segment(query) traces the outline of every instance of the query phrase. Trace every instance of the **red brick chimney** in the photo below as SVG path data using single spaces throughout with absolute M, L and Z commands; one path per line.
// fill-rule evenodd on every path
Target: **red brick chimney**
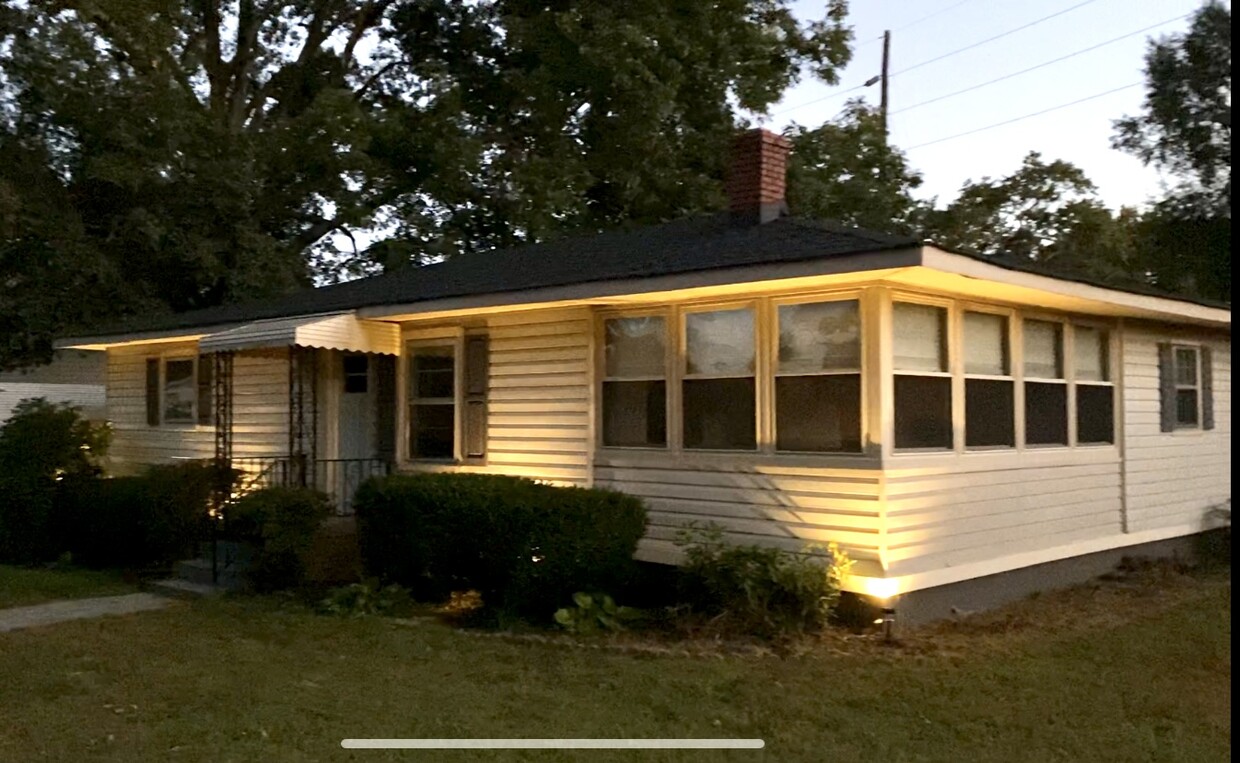
M 766 223 L 788 214 L 785 193 L 787 156 L 791 146 L 790 142 L 782 136 L 764 129 L 753 129 L 743 133 L 734 140 L 732 150 L 732 161 L 725 186 L 733 219 L 741 223 Z

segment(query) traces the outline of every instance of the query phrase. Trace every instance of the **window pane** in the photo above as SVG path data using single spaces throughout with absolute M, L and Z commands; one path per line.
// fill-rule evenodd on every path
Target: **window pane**
M 1197 386 L 1197 351 L 1192 348 L 1176 348 L 1175 352 L 1177 385 Z
M 1111 386 L 1080 385 L 1076 387 L 1077 409 L 1077 443 L 1114 443 L 1114 394 Z
M 666 383 L 661 381 L 608 381 L 603 383 L 603 441 L 606 446 L 653 447 L 666 446 Z
M 779 307 L 779 373 L 809 373 L 827 370 L 851 370 L 860 368 L 859 304 L 855 301 L 784 305 Z
M 1005 375 L 1009 374 L 1007 318 L 1003 316 L 982 313 L 966 312 L 964 316 L 964 353 L 966 374 Z
M 605 321 L 605 360 L 606 376 L 616 378 L 651 376 L 665 376 L 665 341 L 666 335 L 664 318 L 655 316 L 639 317 L 610 319 Z
M 1067 445 L 1068 439 L 1067 384 L 1025 383 L 1026 443 L 1033 445 Z
M 966 447 L 1015 446 L 1013 383 L 1009 381 L 969 379 L 965 383 Z
M 368 371 L 369 366 L 367 355 L 344 355 L 343 360 L 344 382 L 344 393 L 366 393 L 368 389 L 369 376 Z
M 737 379 L 709 379 L 687 380 L 683 382 L 684 438 L 686 448 L 750 450 L 756 448 L 755 399 L 754 379 L 750 378 Z
M 944 377 L 930 377 L 897 375 L 894 379 L 895 411 L 895 448 L 934 448 L 949 449 L 953 447 L 951 388 L 951 379 Z
M 779 377 L 775 380 L 777 449 L 783 451 L 835 452 L 857 452 L 861 451 L 860 434 L 860 374 L 844 375 Z
M 1039 321 L 1024 321 L 1023 328 L 1024 372 L 1027 377 L 1063 379 L 1062 346 L 1062 326 L 1058 323 Z
M 947 370 L 946 333 L 946 310 L 940 307 L 898 302 L 893 305 L 894 351 L 894 367 L 898 370 L 943 372 Z
M 455 366 L 453 349 L 449 347 L 442 348 L 424 348 L 416 350 L 410 360 L 411 398 L 416 399 L 455 399 Z
M 343 355 L 343 367 L 345 375 L 360 374 L 364 375 L 368 373 L 368 356 L 360 354 Z
M 753 374 L 755 357 L 753 313 L 750 309 L 692 313 L 686 315 L 686 337 L 687 373 L 720 376 L 740 376 Z
M 1176 394 L 1177 412 L 1177 424 L 1188 427 L 1194 427 L 1198 425 L 1198 395 L 1196 389 L 1179 389 Z
M 170 360 L 165 362 L 164 397 L 164 421 L 169 422 L 192 422 L 194 418 L 194 399 L 196 395 L 194 380 L 194 362 L 190 360 Z
M 455 406 L 447 404 L 416 404 L 411 406 L 411 423 L 414 434 L 411 438 L 411 453 L 414 458 L 429 459 L 452 459 L 455 455 L 454 447 L 455 431 Z
M 1109 381 L 1107 332 L 1095 328 L 1076 326 L 1073 333 L 1075 369 L 1075 378 L 1084 381 Z

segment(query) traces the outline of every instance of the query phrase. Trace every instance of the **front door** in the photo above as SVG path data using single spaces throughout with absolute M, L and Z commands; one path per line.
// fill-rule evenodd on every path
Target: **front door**
M 343 386 L 340 399 L 339 442 L 339 458 L 343 460 L 354 459 L 371 459 L 376 457 L 377 445 L 375 422 L 375 395 L 372 365 L 368 356 L 363 354 L 346 354 L 342 356 L 343 368 Z

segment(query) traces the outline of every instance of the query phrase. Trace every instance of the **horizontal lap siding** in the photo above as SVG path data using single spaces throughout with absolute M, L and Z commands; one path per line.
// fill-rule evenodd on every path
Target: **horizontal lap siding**
M 611 459 L 595 468 L 595 484 L 644 498 L 650 508 L 648 538 L 665 553 L 687 524 L 718 525 L 732 542 L 768 545 L 796 551 L 810 544 L 838 542 L 869 569 L 878 566 L 880 541 L 879 471 L 853 471 L 748 465 L 738 459 L 724 467 L 673 465 L 658 456 L 642 456 L 630 459 Z
M 1063 464 L 1032 467 L 1015 464 L 1016 454 L 1004 454 L 1006 463 L 993 469 L 970 467 L 968 472 L 950 467 L 912 470 L 887 469 L 886 488 L 888 560 L 893 574 L 910 574 L 1064 545 L 1075 541 L 1122 533 L 1120 466 L 1117 460 L 1098 459 L 1093 453 L 1065 453 Z M 1071 463 L 1077 457 L 1090 463 Z
M 211 458 L 214 454 L 214 428 L 210 426 L 171 426 L 149 427 L 146 422 L 146 358 L 159 356 L 147 348 L 121 348 L 108 351 L 107 388 L 107 411 L 114 430 L 109 456 L 116 471 L 127 471 L 142 465 L 185 459 Z M 235 355 L 233 382 L 233 456 L 239 458 L 277 455 L 287 452 L 288 390 L 287 356 L 282 352 L 243 352 Z M 194 344 L 165 348 L 192 352 Z
M 1160 432 L 1158 343 L 1174 341 L 1200 343 L 1203 337 L 1189 333 L 1170 334 L 1151 328 L 1135 327 L 1126 329 L 1124 347 L 1124 404 L 1126 412 L 1124 431 L 1126 452 L 1125 485 L 1130 532 L 1201 524 L 1209 507 L 1230 498 L 1230 389 L 1230 341 L 1219 339 L 1207 341 L 1212 353 L 1215 429 L 1207 431 Z

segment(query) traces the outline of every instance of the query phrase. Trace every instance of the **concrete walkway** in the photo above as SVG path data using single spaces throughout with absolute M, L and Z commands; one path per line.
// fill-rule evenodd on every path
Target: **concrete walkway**
M 0 632 L 35 627 L 73 620 L 94 618 L 110 615 L 121 615 L 164 608 L 173 603 L 170 599 L 150 593 L 135 593 L 114 596 L 55 601 L 50 603 L 5 609 L 0 609 Z

